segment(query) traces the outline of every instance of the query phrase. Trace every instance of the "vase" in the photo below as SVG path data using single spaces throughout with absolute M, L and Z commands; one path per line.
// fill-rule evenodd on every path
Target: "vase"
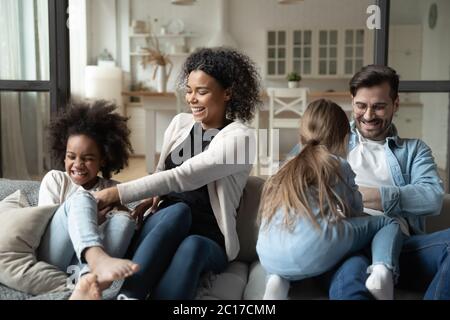
M 299 87 L 299 83 L 301 82 L 298 81 L 288 81 L 288 88 L 297 88 Z
M 156 84 L 157 88 L 157 92 L 163 93 L 166 92 L 167 88 L 167 84 L 168 76 L 166 68 L 166 65 L 158 65 L 157 75 L 156 79 L 157 83 Z

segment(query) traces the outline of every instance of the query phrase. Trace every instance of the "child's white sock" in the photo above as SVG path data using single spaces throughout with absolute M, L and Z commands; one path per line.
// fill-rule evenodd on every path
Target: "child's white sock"
M 270 275 L 268 278 L 266 285 L 265 293 L 263 299 L 264 300 L 287 300 L 290 284 L 289 280 L 284 279 L 277 275 Z
M 389 270 L 386 266 L 381 264 L 378 264 L 373 266 L 372 272 L 366 281 L 365 285 L 366 287 L 376 299 L 381 300 L 393 300 L 394 296 L 393 274 L 391 270 Z

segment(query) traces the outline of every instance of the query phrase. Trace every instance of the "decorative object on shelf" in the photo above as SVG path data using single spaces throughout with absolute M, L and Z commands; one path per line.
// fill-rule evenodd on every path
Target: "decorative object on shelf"
M 133 34 L 138 34 L 147 33 L 148 31 L 146 22 L 141 20 L 133 20 L 131 25 L 131 29 Z
M 110 52 L 105 48 L 99 56 L 98 55 L 97 61 L 97 65 L 100 66 L 108 66 L 115 67 L 115 62 Z
M 297 72 L 290 72 L 287 76 L 288 84 L 288 88 L 298 88 L 299 86 L 299 84 L 302 78 L 301 77 Z
M 140 52 L 143 53 L 141 62 L 144 69 L 148 63 L 154 66 L 152 79 L 154 80 L 157 79 L 157 92 L 166 92 L 167 81 L 170 75 L 172 70 L 173 64 L 168 55 L 161 51 L 159 43 L 158 38 L 152 35 L 147 38 L 147 42 L 148 46 L 140 48 Z M 166 67 L 169 66 L 169 68 Z
M 184 22 L 180 19 L 172 19 L 166 26 L 167 33 L 170 34 L 176 35 L 180 34 L 184 32 L 185 28 Z
M 278 3 L 281 4 L 293 4 L 302 2 L 304 0 L 278 0 Z
M 157 89 L 156 87 L 157 91 L 162 93 L 167 91 L 167 82 L 171 72 L 172 66 L 171 64 L 170 67 L 167 71 L 167 69 L 166 65 L 160 65 L 158 66 L 157 67 L 156 79 Z
M 191 5 L 195 3 L 195 0 L 171 0 L 171 3 L 175 5 Z

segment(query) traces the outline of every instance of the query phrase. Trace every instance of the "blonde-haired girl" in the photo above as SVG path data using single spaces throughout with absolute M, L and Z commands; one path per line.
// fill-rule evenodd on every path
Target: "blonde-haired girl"
M 346 255 L 359 251 L 372 242 L 372 253 L 373 261 L 367 272 L 371 273 L 365 285 L 377 299 L 393 299 L 393 283 L 398 275 L 398 261 L 402 240 L 399 224 L 394 219 L 383 216 L 362 216 L 363 208 L 362 198 L 354 179 L 355 175 L 350 166 L 345 159 L 350 129 L 347 117 L 341 107 L 329 100 L 320 99 L 311 103 L 303 115 L 300 125 L 300 142 L 303 148 L 297 156 L 289 161 L 273 176 L 269 178 L 264 187 L 260 210 L 261 223 L 257 245 L 257 251 L 262 265 L 269 275 L 264 299 L 286 299 L 290 281 L 296 281 L 322 274 L 330 270 Z

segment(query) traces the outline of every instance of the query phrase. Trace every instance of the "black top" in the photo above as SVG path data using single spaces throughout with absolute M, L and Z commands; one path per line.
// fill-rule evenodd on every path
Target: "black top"
M 207 185 L 205 185 L 197 189 L 179 193 L 173 192 L 161 197 L 162 202 L 158 209 L 164 208 L 178 202 L 182 202 L 186 204 L 190 207 L 192 216 L 192 222 L 190 234 L 196 234 L 204 236 L 214 241 L 224 248 L 224 237 L 219 228 L 211 206 Z M 212 129 L 204 130 L 200 123 L 195 123 L 188 137 L 175 149 L 169 154 L 165 160 L 165 170 L 169 170 L 179 166 L 185 161 L 197 155 L 205 150 L 218 132 L 224 128 L 216 129 Z

